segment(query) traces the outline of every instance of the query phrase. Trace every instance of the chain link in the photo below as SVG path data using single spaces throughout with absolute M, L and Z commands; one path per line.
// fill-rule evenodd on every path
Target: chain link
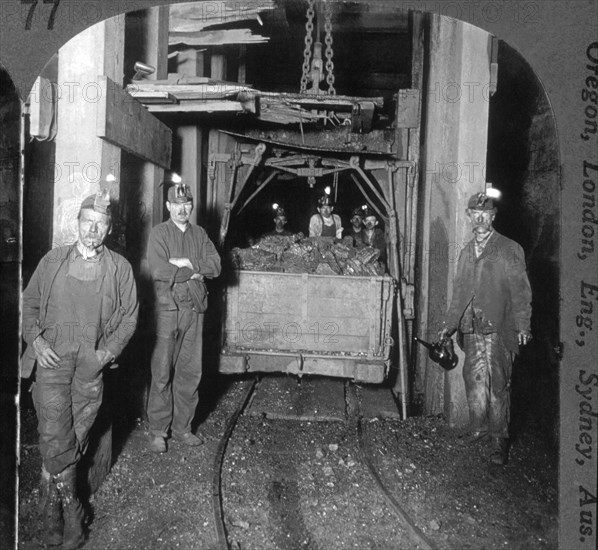
M 329 95 L 336 95 L 336 91 L 334 87 L 335 80 L 334 73 L 333 53 L 332 22 L 332 4 L 329 0 L 324 2 L 325 18 L 325 23 L 324 27 L 325 31 L 325 46 L 326 44 L 325 53 L 326 60 L 325 67 L 327 72 L 326 81 L 328 85 L 328 91 Z
M 308 0 L 307 20 L 305 25 L 306 33 L 304 41 L 305 45 L 303 57 L 302 74 L 300 84 L 300 93 L 304 94 L 307 93 L 307 87 L 309 80 L 310 64 L 313 41 L 312 35 L 314 27 L 313 21 L 315 13 L 315 0 Z

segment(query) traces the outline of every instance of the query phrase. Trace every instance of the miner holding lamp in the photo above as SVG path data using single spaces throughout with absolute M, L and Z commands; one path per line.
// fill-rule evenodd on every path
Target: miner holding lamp
M 452 297 L 444 326 L 439 333 L 440 339 L 458 330 L 458 341 L 465 354 L 463 373 L 469 410 L 470 424 L 469 442 L 474 443 L 490 436 L 492 440 L 491 462 L 497 465 L 506 464 L 508 456 L 508 430 L 510 406 L 510 385 L 513 360 L 521 345 L 526 345 L 531 338 L 530 326 L 531 314 L 531 290 L 527 274 L 524 253 L 520 245 L 497 232 L 493 227 L 496 211 L 493 199 L 484 193 L 477 193 L 470 197 L 466 211 L 475 237 L 466 244 L 459 256 Z

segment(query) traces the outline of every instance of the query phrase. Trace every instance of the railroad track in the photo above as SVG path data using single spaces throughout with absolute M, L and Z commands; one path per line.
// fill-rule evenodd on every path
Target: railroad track
M 428 539 L 401 504 L 391 489 L 384 483 L 382 475 L 378 472 L 372 459 L 372 450 L 368 445 L 367 431 L 362 420 L 360 388 L 347 382 L 345 386 L 347 421 L 351 426 L 351 431 L 356 437 L 361 462 L 367 469 L 369 475 L 384 498 L 388 508 L 396 518 L 401 530 L 409 541 L 409 548 L 428 550 L 436 550 L 434 543 Z M 248 382 L 236 409 L 230 418 L 218 446 L 213 465 L 212 494 L 213 509 L 217 538 L 217 546 L 219 550 L 236 550 L 241 547 L 231 541 L 227 527 L 222 486 L 223 465 L 228 445 L 235 431 L 239 418 L 243 415 L 259 387 L 258 379 Z M 288 538 L 298 537 L 303 539 L 300 544 L 297 540 L 291 548 L 305 546 L 310 537 L 306 527 L 289 528 Z M 298 485 L 291 488 L 280 485 L 274 487 L 274 492 L 285 495 L 298 502 Z M 274 465 L 280 458 L 270 460 Z

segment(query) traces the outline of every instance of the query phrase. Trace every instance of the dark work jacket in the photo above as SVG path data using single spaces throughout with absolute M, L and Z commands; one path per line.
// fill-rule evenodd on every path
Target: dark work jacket
M 266 237 L 275 236 L 290 236 L 294 234 L 292 232 L 285 229 L 282 230 L 284 231 L 278 232 L 275 230 L 273 230 L 262 235 L 262 238 Z
M 379 250 L 380 252 L 379 260 L 384 263 L 386 263 L 387 256 L 386 249 L 386 241 L 384 231 L 378 227 L 375 227 L 370 241 L 367 240 L 366 231 L 365 227 L 360 233 L 359 242 L 358 246 L 371 246 Z
M 106 262 L 106 272 L 102 286 L 100 339 L 97 343 L 97 349 L 107 349 L 115 358 L 119 356 L 132 336 L 136 328 L 138 312 L 138 302 L 135 282 L 131 266 L 125 258 L 104 246 L 102 253 Z M 32 344 L 36 338 L 47 330 L 46 314 L 50 300 L 61 300 L 60 296 L 52 293 L 55 279 L 64 263 L 71 260 L 72 255 L 76 254 L 76 244 L 53 249 L 46 254 L 39 263 L 29 283 L 23 293 L 22 319 L 23 337 L 28 346 L 22 358 L 21 375 L 24 379 L 30 376 L 35 363 L 35 355 Z
M 173 221 L 169 220 L 157 225 L 151 230 L 148 242 L 147 257 L 150 273 L 153 280 L 156 297 L 156 310 L 178 310 L 174 297 L 174 286 L 180 284 L 186 285 L 196 310 L 201 313 L 207 306 L 207 293 L 204 281 L 190 278 L 196 272 L 207 278 L 217 277 L 221 271 L 221 260 L 214 245 L 211 241 L 202 227 L 190 224 L 184 232 L 179 229 Z M 171 258 L 188 258 L 193 266 L 193 270 L 187 267 L 179 268 L 167 261 Z
M 353 245 L 357 247 L 359 247 L 364 246 L 362 241 L 363 229 L 359 231 L 355 231 L 355 230 L 352 225 L 348 231 L 347 236 L 351 236 L 353 239 Z
M 529 331 L 531 316 L 531 290 L 526 271 L 524 252 L 520 245 L 504 236 L 494 230 L 479 258 L 476 258 L 474 240 L 468 242 L 460 254 L 456 274 L 453 285 L 453 293 L 447 316 L 447 328 L 458 329 L 464 313 L 470 303 L 482 310 L 485 316 L 501 337 L 508 350 L 518 353 L 517 333 L 522 330 Z

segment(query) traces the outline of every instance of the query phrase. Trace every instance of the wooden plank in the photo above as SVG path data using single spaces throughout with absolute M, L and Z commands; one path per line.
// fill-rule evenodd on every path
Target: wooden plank
M 172 131 L 164 124 L 148 112 L 144 106 L 133 98 L 114 82 L 105 76 L 98 76 L 98 82 L 101 92 L 97 107 L 97 118 L 96 135 L 101 138 L 123 149 L 132 154 L 166 169 L 170 169 L 172 148 Z M 146 137 L 152 135 L 152 140 Z
M 246 111 L 240 103 L 236 101 L 215 101 L 199 102 L 192 101 L 175 104 L 148 104 L 147 109 L 150 112 L 175 113 L 179 112 L 184 113 L 205 113 L 228 112 L 236 112 L 241 113 Z
M 179 33 L 177 32 L 171 32 L 169 36 L 169 46 L 183 45 L 190 46 L 208 46 L 229 45 L 248 44 L 265 43 L 269 41 L 269 37 L 257 34 L 253 34 L 250 29 L 232 29 L 230 30 L 211 30 Z
M 168 6 L 157 6 L 145 10 L 145 27 L 147 35 L 145 45 L 146 52 L 143 58 L 144 62 L 156 68 L 156 72 L 150 76 L 154 79 L 162 79 L 167 77 L 168 71 L 168 48 L 169 26 L 169 10 Z
M 138 81 L 127 86 L 127 90 L 131 95 L 143 92 L 168 92 L 180 100 L 198 100 L 221 99 L 229 97 L 234 97 L 241 92 L 252 91 L 249 87 L 217 80 L 212 80 L 206 83 L 190 84 L 155 84 L 149 81 Z
M 178 3 L 170 6 L 171 31 L 176 32 L 190 32 L 200 30 L 206 27 L 225 23 L 230 24 L 241 21 L 254 20 L 260 12 L 274 9 L 277 4 L 272 0 L 262 0 L 258 2 L 241 3 L 237 0 L 214 0 L 209 2 L 192 2 Z
M 246 111 L 238 101 L 186 101 L 182 103 L 176 103 L 171 105 L 167 104 L 149 104 L 146 109 L 152 113 L 242 113 Z
M 132 91 L 128 93 L 136 99 L 142 103 L 147 104 L 173 104 L 177 102 L 177 99 L 171 94 L 167 92 L 157 91 Z

